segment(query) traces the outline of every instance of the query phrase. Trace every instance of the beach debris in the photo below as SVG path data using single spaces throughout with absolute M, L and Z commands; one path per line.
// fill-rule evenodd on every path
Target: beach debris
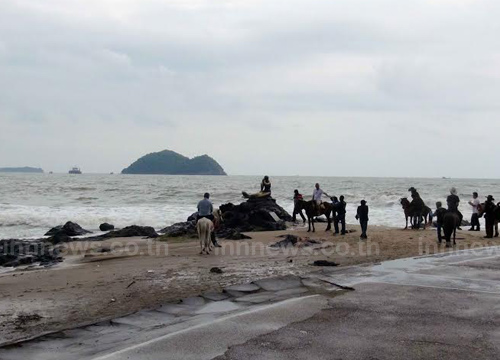
M 334 262 L 326 260 L 316 260 L 318 261 L 314 261 L 313 266 L 324 267 L 334 267 L 338 266 L 338 264 Z
M 233 229 L 226 229 L 217 233 L 218 237 L 230 240 L 245 240 L 252 239 L 251 237 L 244 234 L 243 234 L 237 230 Z
M 61 233 L 65 234 L 69 236 L 78 236 L 88 234 L 92 232 L 82 228 L 79 224 L 69 221 L 64 225 L 57 226 L 48 231 L 45 235 L 46 236 L 53 236 L 57 234 Z
M 14 316 L 14 323 L 17 329 L 22 328 L 29 323 L 36 322 L 40 321 L 43 317 L 40 315 L 36 313 L 31 314 L 29 313 L 20 313 Z
M 134 281 L 131 282 L 126 288 L 128 289 L 136 283 L 135 279 Z
M 116 299 L 115 298 L 111 298 L 110 301 L 110 303 L 112 303 L 116 302 Z
M 274 244 L 270 245 L 270 247 L 275 248 L 281 248 L 294 247 L 301 239 L 300 237 L 293 235 L 286 235 L 286 237 L 282 240 Z
M 284 240 L 278 242 L 274 244 L 270 245 L 270 247 L 275 248 L 300 247 L 308 247 L 318 245 L 322 245 L 323 242 L 321 240 L 317 240 L 311 239 L 308 237 L 302 238 L 295 235 L 291 235 L 289 234 L 287 235 L 283 235 L 278 237 L 284 237 Z
M 148 269 L 147 273 L 151 274 L 156 272 L 153 270 L 149 270 Z
M 224 272 L 221 268 L 217 267 L 214 267 L 210 269 L 210 273 L 221 274 Z
M 108 223 L 104 223 L 99 226 L 100 231 L 110 231 L 115 229 L 114 225 Z
M 340 285 L 334 282 L 333 282 L 327 278 L 323 277 L 321 277 L 320 280 L 326 282 L 339 288 L 343 290 L 354 291 L 355 291 L 355 289 L 351 287 Z

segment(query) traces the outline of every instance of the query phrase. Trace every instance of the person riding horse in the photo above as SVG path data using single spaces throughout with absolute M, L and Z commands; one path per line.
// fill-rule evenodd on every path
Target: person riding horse
M 322 190 L 319 183 L 315 183 L 315 188 L 313 192 L 312 200 L 313 200 L 315 205 L 316 211 L 319 217 L 319 215 L 324 208 L 323 204 L 322 203 L 322 199 L 323 195 L 329 197 L 330 197 L 327 193 Z
M 460 226 L 462 222 L 463 218 L 463 216 L 461 212 L 460 212 L 458 208 L 459 208 L 460 199 L 457 194 L 457 189 L 453 186 L 450 190 L 450 194 L 447 199 L 448 211 L 455 213 L 458 217 L 459 218 L 458 229 L 461 230 Z
M 209 200 L 210 196 L 209 192 L 204 194 L 204 199 L 203 199 L 198 203 L 197 208 L 198 209 L 197 220 L 198 221 L 202 218 L 206 218 L 210 220 L 214 223 L 215 222 L 215 218 L 213 214 L 213 205 L 211 201 Z M 215 247 L 221 247 L 218 243 L 214 232 L 211 233 L 211 238 L 212 242 Z
M 421 197 L 416 188 L 412 187 L 407 191 L 411 192 L 412 201 L 410 205 L 411 212 L 413 215 L 413 228 L 415 228 L 420 229 L 422 221 L 422 219 L 421 215 L 423 212 L 425 208 L 425 204 Z

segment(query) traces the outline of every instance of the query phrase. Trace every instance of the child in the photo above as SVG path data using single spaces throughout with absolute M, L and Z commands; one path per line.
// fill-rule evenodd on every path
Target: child
M 367 239 L 367 233 L 366 235 L 369 218 L 368 217 L 369 209 L 367 205 L 365 200 L 361 200 L 361 206 L 358 207 L 357 212 L 356 219 L 360 221 L 361 229 L 362 233 L 360 238 L 363 239 Z
M 442 203 L 437 201 L 436 206 L 436 212 L 435 210 L 434 215 L 436 218 L 437 229 L 438 237 L 438 242 L 441 243 L 442 241 L 442 233 L 441 229 L 442 229 L 444 215 L 447 211 L 446 209 L 442 207 Z

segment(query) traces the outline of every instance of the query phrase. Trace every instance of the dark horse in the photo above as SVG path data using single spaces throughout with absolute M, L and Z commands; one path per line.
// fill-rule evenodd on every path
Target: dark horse
M 451 247 L 451 238 L 453 234 L 453 245 L 456 245 L 456 230 L 459 225 L 460 221 L 460 220 L 457 214 L 449 211 L 444 214 L 443 219 L 443 227 L 444 235 L 446 242 L 446 248 Z
M 308 226 L 309 224 L 308 232 L 311 232 L 311 225 L 312 227 L 312 231 L 315 232 L 314 218 L 318 216 L 324 215 L 327 217 L 328 225 L 326 231 L 331 230 L 331 216 L 333 208 L 332 204 L 327 202 L 322 203 L 319 213 L 317 207 L 314 201 L 299 200 L 296 206 L 298 211 L 305 210 L 308 220 Z
M 400 198 L 400 202 L 404 211 L 406 222 L 405 230 L 408 229 L 408 219 L 410 219 L 410 223 L 413 229 L 418 228 L 418 224 L 423 217 L 424 223 L 424 230 L 427 224 L 431 221 L 431 215 L 432 211 L 429 207 L 425 206 L 424 207 L 420 214 L 415 213 L 412 208 L 410 201 L 406 198 Z M 416 219 L 417 223 L 414 222 L 414 219 Z

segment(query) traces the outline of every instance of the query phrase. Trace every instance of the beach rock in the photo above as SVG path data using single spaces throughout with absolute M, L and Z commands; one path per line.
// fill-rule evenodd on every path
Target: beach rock
M 62 243 L 71 242 L 73 239 L 64 232 L 62 231 L 60 232 L 59 232 L 47 239 L 45 240 L 48 242 L 55 245 L 56 244 Z
M 143 226 L 132 225 L 116 231 L 112 231 L 108 233 L 98 237 L 102 239 L 110 238 L 127 237 L 142 237 L 155 238 L 159 236 L 153 227 Z
M 210 269 L 210 273 L 218 274 L 222 274 L 223 272 L 223 270 L 218 267 L 214 267 Z
M 183 222 L 172 225 L 160 230 L 160 234 L 161 233 L 169 237 L 183 237 L 196 238 L 197 236 L 196 221 L 186 221 L 188 222 Z
M 58 226 L 53 228 L 46 233 L 45 236 L 53 236 L 60 233 L 63 233 L 69 236 L 78 236 L 88 234 L 92 232 L 84 229 L 79 225 L 75 223 L 68 221 L 65 225 L 61 226 Z
M 100 231 L 110 231 L 115 229 L 114 225 L 108 223 L 104 223 L 99 226 Z
M 34 240 L 28 241 L 13 239 L 8 239 L 6 240 L 0 240 L 0 266 L 7 267 L 16 267 L 21 265 L 25 265 L 37 263 L 44 265 L 54 264 L 63 261 L 59 254 L 59 251 L 50 244 L 43 241 Z
M 189 216 L 186 221 L 188 222 L 193 221 L 197 221 L 198 216 L 198 212 L 195 212 Z
M 224 229 L 219 231 L 218 230 L 217 235 L 218 237 L 230 240 L 243 240 L 252 239 L 251 237 L 241 233 L 238 230 L 227 228 Z
M 235 205 L 231 203 L 222 205 L 220 209 L 222 213 L 224 221 L 220 232 L 227 228 L 237 230 L 238 232 L 263 231 L 274 231 L 286 229 L 285 221 L 291 221 L 292 217 L 281 207 L 277 204 L 275 199 L 269 198 L 260 198 L 258 199 L 250 199 L 238 205 Z M 271 213 L 275 213 L 279 220 L 277 222 Z

